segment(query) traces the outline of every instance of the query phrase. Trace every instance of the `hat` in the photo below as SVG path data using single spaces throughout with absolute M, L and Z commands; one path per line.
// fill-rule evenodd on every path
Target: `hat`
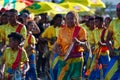
M 7 38 L 11 38 L 11 37 L 15 40 L 17 40 L 20 44 L 23 40 L 23 36 L 19 33 L 17 32 L 13 32 L 7 36 L 9 37 Z
M 119 8 L 120 10 L 120 3 L 118 3 L 116 7 L 117 8 Z

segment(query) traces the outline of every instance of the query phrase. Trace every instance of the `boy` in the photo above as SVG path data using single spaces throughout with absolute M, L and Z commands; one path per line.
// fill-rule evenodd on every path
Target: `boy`
M 18 46 L 20 45 L 20 44 L 23 40 L 23 36 L 20 34 L 16 32 L 14 32 L 8 35 L 9 41 L 9 47 L 8 47 L 3 51 L 2 62 L 2 66 L 0 70 L 0 71 L 3 76 L 3 73 L 5 73 L 4 78 L 5 76 L 5 80 L 11 80 L 13 78 L 15 71 L 20 69 L 20 62 L 24 62 L 25 66 L 26 64 L 26 68 L 27 69 L 23 70 L 23 74 L 21 75 L 26 75 L 24 74 L 28 71 L 29 67 L 28 61 L 29 61 L 26 53 L 24 49 Z

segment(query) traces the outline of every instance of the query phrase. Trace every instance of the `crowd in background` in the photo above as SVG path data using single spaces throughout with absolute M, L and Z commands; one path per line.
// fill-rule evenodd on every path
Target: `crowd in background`
M 116 11 L 118 18 L 114 19 L 113 19 L 109 16 L 108 16 L 104 18 L 103 17 L 96 14 L 97 15 L 86 15 L 81 19 L 83 20 L 78 19 L 82 16 L 79 16 L 76 12 L 72 11 L 69 12 L 64 16 L 60 14 L 56 14 L 50 21 L 48 14 L 46 13 L 35 15 L 33 19 L 30 16 L 30 12 L 26 10 L 22 11 L 18 16 L 18 11 L 14 9 L 6 10 L 1 9 L 0 14 L 0 50 L 1 48 L 0 55 L 0 79 L 3 80 L 3 78 L 6 80 L 11 80 L 14 76 L 15 70 L 21 70 L 22 74 L 22 76 L 26 80 L 36 80 L 40 78 L 41 72 L 49 72 L 50 76 L 51 76 L 52 80 L 82 80 L 83 77 L 86 80 L 100 80 L 101 78 L 104 80 L 119 80 L 120 78 L 120 31 L 120 2 L 116 7 Z M 17 67 L 13 67 L 16 63 Z

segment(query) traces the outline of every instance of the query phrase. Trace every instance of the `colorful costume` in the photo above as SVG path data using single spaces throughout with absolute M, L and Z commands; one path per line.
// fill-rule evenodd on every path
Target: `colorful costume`
M 12 72 L 11 70 L 12 70 L 13 63 L 14 63 L 18 54 L 18 49 L 17 51 L 13 51 L 12 49 L 8 47 L 9 48 L 6 48 L 3 54 L 3 58 L 1 59 L 5 60 L 6 69 L 5 70 L 5 78 L 7 79 L 9 74 L 13 73 Z M 22 54 L 21 55 L 20 62 L 28 62 L 29 61 L 25 50 L 23 48 L 22 50 Z M 19 63 L 18 68 L 20 68 L 20 64 Z
M 27 55 L 28 53 L 29 62 L 30 68 L 26 74 L 26 79 L 24 80 L 29 80 L 29 78 L 33 80 L 37 80 L 36 68 L 35 61 L 35 53 L 34 55 L 35 51 L 36 50 L 32 50 L 30 51 L 31 53 L 28 52 Z M 35 37 L 31 34 L 28 34 L 28 35 L 25 41 L 24 48 L 28 47 L 27 46 L 32 44 L 35 45 L 36 43 Z
M 112 20 L 111 22 L 108 30 L 113 33 L 112 37 L 114 44 L 113 45 L 114 51 L 114 55 L 116 56 L 112 56 L 111 59 L 111 60 L 108 67 L 107 72 L 106 70 L 105 80 L 115 80 L 120 79 L 120 64 L 118 64 L 118 60 L 120 59 L 120 48 L 119 50 L 120 44 L 120 31 L 119 33 L 120 29 L 120 26 L 119 28 L 120 24 L 120 19 L 117 18 L 117 19 Z
M 75 79 L 77 78 L 77 80 L 81 80 L 79 79 L 82 78 L 82 74 L 83 60 L 83 51 L 84 51 L 83 47 L 79 47 L 75 50 L 75 54 L 71 57 L 69 57 L 65 62 L 64 59 L 65 55 L 68 49 L 72 42 L 74 30 L 75 30 L 75 27 L 72 28 L 64 27 L 60 29 L 57 40 L 56 44 L 57 43 L 59 45 L 60 45 L 62 53 L 61 52 L 61 57 L 59 54 L 59 58 L 58 67 L 59 67 L 58 72 L 58 79 L 56 80 L 68 80 L 76 78 Z M 80 40 L 87 40 L 87 36 L 85 31 L 84 29 L 80 27 L 80 31 L 78 33 L 77 39 Z M 74 55 L 78 55 L 79 56 L 74 56 Z
M 96 29 L 92 32 L 94 32 L 95 42 L 96 46 L 95 44 L 94 58 L 91 66 L 91 73 L 89 77 L 90 80 L 94 80 L 99 79 L 102 77 L 105 77 L 105 73 L 108 66 L 109 60 L 110 62 L 108 47 L 107 49 L 106 45 L 102 46 L 104 45 L 99 46 L 101 45 L 98 45 L 100 41 L 101 42 L 106 44 L 106 40 L 105 42 L 106 39 L 107 31 L 103 29 Z M 96 62 L 97 59 L 98 62 Z M 102 72 L 103 70 L 103 74 Z

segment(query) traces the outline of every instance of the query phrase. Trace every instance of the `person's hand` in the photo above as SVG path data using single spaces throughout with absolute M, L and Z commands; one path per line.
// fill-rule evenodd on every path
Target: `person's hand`
M 25 69 L 22 74 L 22 77 L 24 80 L 26 73 Z

